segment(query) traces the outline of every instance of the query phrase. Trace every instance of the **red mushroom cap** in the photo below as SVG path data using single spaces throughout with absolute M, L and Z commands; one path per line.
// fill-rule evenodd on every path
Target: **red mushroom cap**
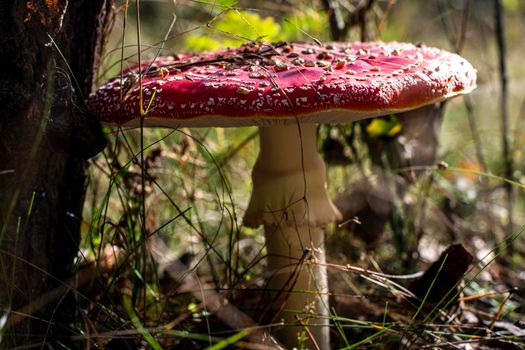
M 439 49 L 403 43 L 373 43 L 331 43 L 323 46 L 301 43 L 258 44 L 250 43 L 235 49 L 225 49 L 191 55 L 161 57 L 141 65 L 143 109 L 148 111 L 144 121 L 145 125 L 174 127 L 193 126 L 276 125 L 295 121 L 325 123 L 350 121 L 394 113 L 415 108 L 474 90 L 476 83 L 476 72 L 469 62 L 457 55 Z M 140 87 L 138 83 L 139 66 L 126 71 L 122 80 L 119 76 L 111 80 L 89 97 L 88 109 L 106 123 L 137 126 L 140 119 Z

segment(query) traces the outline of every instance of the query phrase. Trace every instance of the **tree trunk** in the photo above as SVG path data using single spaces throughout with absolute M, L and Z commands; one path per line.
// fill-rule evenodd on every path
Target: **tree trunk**
M 83 100 L 91 90 L 106 28 L 111 18 L 112 0 L 27 0 L 0 1 L 0 45 L 1 49 L 0 84 L 0 343 L 3 348 L 48 342 L 52 342 L 59 336 L 63 336 L 76 313 L 67 296 L 54 301 L 17 325 L 7 323 L 2 331 L 2 318 L 33 302 L 45 292 L 56 287 L 71 275 L 71 268 L 78 249 L 82 206 L 84 193 L 86 160 L 102 149 L 105 143 L 99 123 L 84 112 Z

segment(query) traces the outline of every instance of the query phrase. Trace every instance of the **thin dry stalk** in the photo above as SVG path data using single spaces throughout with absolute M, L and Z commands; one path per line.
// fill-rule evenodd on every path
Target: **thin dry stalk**
M 502 155 L 504 163 L 504 177 L 508 179 L 512 179 L 514 166 L 510 146 L 510 125 L 508 107 L 508 81 L 506 57 L 505 27 L 503 6 L 501 0 L 494 0 L 495 12 L 495 29 L 496 41 L 498 52 L 500 87 L 501 91 L 500 100 L 501 133 L 502 149 Z M 514 200 L 513 187 L 510 183 L 505 183 L 506 199 L 506 205 L 508 213 L 507 233 L 510 234 L 513 232 L 513 224 L 514 220 L 513 215 Z M 510 241 L 507 250 L 512 255 L 514 251 L 514 244 Z

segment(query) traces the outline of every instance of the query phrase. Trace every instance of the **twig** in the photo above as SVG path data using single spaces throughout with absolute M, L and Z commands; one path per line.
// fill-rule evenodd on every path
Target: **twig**
M 488 172 L 488 167 L 483 154 L 482 143 L 474 113 L 474 105 L 470 95 L 464 95 L 463 98 L 464 105 L 466 109 L 467 118 L 474 146 L 477 162 L 480 167 L 482 172 Z M 464 46 L 468 24 L 470 11 L 470 0 L 464 0 L 461 19 L 460 28 L 455 34 L 455 36 L 451 35 L 448 23 L 445 20 L 445 15 L 440 18 L 446 35 L 451 46 L 455 48 L 456 53 L 461 54 Z M 496 232 L 494 225 L 494 220 L 492 212 L 488 211 L 486 214 L 487 221 L 490 227 L 492 232 Z M 448 8 L 445 8 L 444 1 L 437 3 L 438 9 L 440 13 L 446 13 L 451 11 L 450 4 L 447 3 Z M 481 176 L 481 182 L 486 183 L 487 179 Z
M 387 0 L 387 4 L 379 23 L 377 26 L 377 36 L 380 37 L 383 28 L 386 23 L 394 4 L 394 1 L 392 0 Z
M 295 315 L 296 320 L 298 321 L 303 328 L 307 334 L 309 339 L 316 350 L 321 350 L 314 337 L 312 333 L 309 328 L 304 322 L 298 315 Z
M 512 297 L 512 292 L 514 291 L 509 291 L 505 298 L 502 301 L 495 316 L 490 325 L 489 328 L 491 332 L 494 330 L 494 326 L 501 316 L 504 307 L 508 300 Z
M 509 288 L 502 290 L 497 290 L 484 293 L 478 295 L 474 295 L 463 297 L 458 298 L 458 301 L 462 301 L 462 302 L 475 300 L 484 298 L 488 297 L 497 296 L 503 294 L 509 293 L 509 294 L 517 291 L 517 287 L 512 287 L 514 288 Z
M 504 12 L 501 0 L 494 0 L 495 12 L 495 26 L 496 41 L 498 50 L 499 62 L 499 71 L 501 88 L 500 105 L 501 120 L 502 128 L 501 130 L 503 159 L 504 163 L 504 177 L 511 180 L 513 176 L 513 162 L 510 147 L 508 100 L 508 82 L 506 58 L 505 30 L 504 27 Z M 505 187 L 507 198 L 508 221 L 507 228 L 507 233 L 512 233 L 513 229 L 513 204 L 514 200 L 513 189 L 511 185 L 506 182 Z M 514 251 L 514 245 L 509 242 L 508 249 L 511 256 Z
M 464 45 L 466 37 L 467 29 L 469 21 L 470 7 L 470 0 L 464 0 L 464 5 L 462 11 L 462 17 L 460 25 L 460 29 L 457 36 L 456 40 L 456 44 L 455 51 L 459 53 L 463 50 Z
M 474 109 L 471 97 L 468 94 L 463 97 L 464 104 L 467 112 L 467 117 L 470 129 L 474 143 L 476 157 L 479 165 L 481 167 L 481 171 L 485 172 L 489 170 L 488 169 L 486 162 L 483 155 L 481 138 L 480 138 L 479 134 L 476 120 L 474 116 Z

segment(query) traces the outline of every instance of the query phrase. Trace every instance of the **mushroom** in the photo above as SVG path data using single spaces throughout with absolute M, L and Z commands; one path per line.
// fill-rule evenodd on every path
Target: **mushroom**
M 313 337 L 308 341 L 322 349 L 329 349 L 329 322 L 328 289 L 324 245 L 324 228 L 341 216 L 327 195 L 325 165 L 316 148 L 316 125 L 320 123 L 341 123 L 406 111 L 470 92 L 475 88 L 476 72 L 465 59 L 445 51 L 420 45 L 375 42 L 371 43 L 332 43 L 321 46 L 307 43 L 273 44 L 249 43 L 234 49 L 224 49 L 192 55 L 161 57 L 140 67 L 142 76 L 143 110 L 149 105 L 147 114 L 142 120 L 143 126 L 180 127 L 222 127 L 259 126 L 260 152 L 252 173 L 253 191 L 244 219 L 244 224 L 251 227 L 264 226 L 270 274 L 269 287 L 275 294 L 276 307 L 285 304 L 277 318 L 296 326 L 286 325 L 277 336 L 288 348 L 297 344 L 297 332 L 306 326 Z M 127 72 L 124 79 L 114 78 L 89 97 L 88 108 L 104 123 L 135 127 L 141 124 L 140 105 L 140 87 L 137 83 L 138 66 Z

